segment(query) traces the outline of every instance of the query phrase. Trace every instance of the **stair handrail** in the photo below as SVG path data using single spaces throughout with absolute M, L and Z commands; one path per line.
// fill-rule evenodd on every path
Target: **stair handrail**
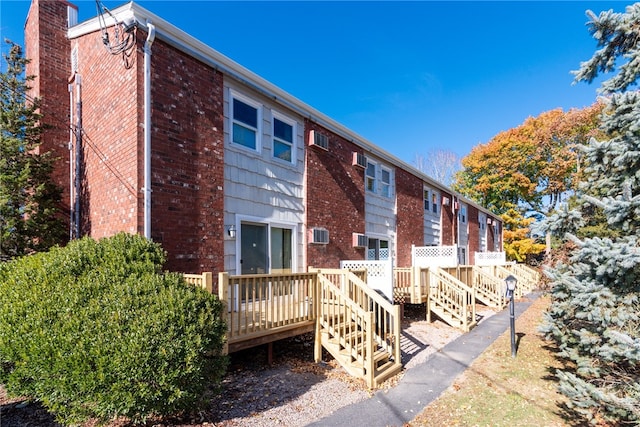
M 509 275 L 513 275 L 517 278 L 518 282 L 515 292 L 515 297 L 520 298 L 526 294 L 533 291 L 537 283 L 533 283 L 525 277 L 519 275 L 517 271 L 512 270 L 508 268 L 514 264 L 507 264 L 505 265 L 498 265 L 487 267 L 480 267 L 486 269 L 488 268 L 494 276 L 498 277 L 501 280 L 505 280 Z
M 349 270 L 345 269 L 322 269 L 310 268 L 309 272 L 316 272 L 318 276 L 319 288 L 329 283 L 344 294 L 347 300 L 356 305 L 365 312 L 374 312 L 374 322 L 372 326 L 373 338 L 377 345 L 390 355 L 397 363 L 401 363 L 401 326 L 400 307 L 391 303 L 382 295 L 367 285 L 365 281 Z M 335 279 L 338 275 L 342 275 L 339 287 L 326 276 L 331 276 Z M 373 362 L 365 358 L 367 363 Z
M 509 270 L 513 272 L 517 276 L 523 278 L 530 291 L 531 291 L 537 286 L 540 281 L 541 277 L 540 272 L 524 264 L 513 263 L 511 264 L 506 264 L 505 267 Z
M 488 273 L 476 265 L 472 266 L 474 288 L 496 304 L 499 308 L 503 308 L 507 303 L 505 291 L 506 291 L 506 285 L 504 281 Z
M 475 300 L 475 289 L 465 284 L 443 270 L 437 267 L 429 267 L 429 279 L 430 287 L 429 300 L 434 302 L 440 308 L 454 318 L 457 318 L 462 324 L 464 330 L 469 330 L 476 317 Z M 452 293 L 458 295 L 458 298 L 451 298 Z M 440 284 L 445 285 L 446 289 L 441 289 Z M 460 309 L 452 309 L 458 307 Z
M 329 334 L 332 339 L 339 342 L 341 346 L 345 348 L 350 357 L 359 362 L 367 372 L 372 372 L 373 360 L 372 344 L 374 340 L 372 336 L 373 313 L 367 311 L 360 307 L 356 302 L 352 300 L 337 286 L 325 276 L 318 272 L 318 276 L 317 321 L 319 328 L 318 333 L 321 329 Z M 317 347 L 322 344 L 317 339 L 316 350 L 316 362 L 321 360 L 321 350 Z M 363 345 L 352 345 L 352 341 L 358 343 L 363 343 Z M 334 355 L 339 362 L 340 360 Z

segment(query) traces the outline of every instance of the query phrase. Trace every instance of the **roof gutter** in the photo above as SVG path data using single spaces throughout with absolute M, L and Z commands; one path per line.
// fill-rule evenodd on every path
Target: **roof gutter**
M 139 23 L 159 22 L 160 28 L 157 33 L 158 38 L 217 70 L 246 85 L 269 98 L 285 106 L 303 117 L 320 124 L 338 135 L 359 146 L 382 159 L 402 168 L 423 180 L 427 184 L 448 192 L 484 212 L 496 217 L 497 215 L 469 199 L 457 193 L 443 184 L 435 180 L 413 166 L 375 145 L 346 127 L 271 83 L 165 20 L 132 1 L 111 11 L 117 21 L 121 22 L 128 18 L 133 18 Z M 100 29 L 96 18 L 84 22 L 69 29 L 67 36 L 71 39 Z

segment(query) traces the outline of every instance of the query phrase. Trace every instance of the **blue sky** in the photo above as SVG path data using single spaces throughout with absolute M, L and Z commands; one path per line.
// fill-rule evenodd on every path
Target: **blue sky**
M 416 156 L 426 156 L 430 151 L 443 149 L 464 157 L 477 144 L 487 142 L 499 132 L 518 126 L 527 118 L 555 108 L 584 108 L 596 100 L 597 83 L 572 85 L 571 70 L 575 70 L 596 51 L 596 44 L 587 31 L 585 10 L 590 9 L 597 13 L 611 9 L 621 13 L 630 2 L 614 1 L 551 1 L 447 2 L 425 1 L 398 2 L 288 1 L 231 2 L 211 1 L 140 1 L 139 4 L 349 128 L 409 164 L 413 164 Z M 22 44 L 24 24 L 30 1 L 0 0 L 0 36 Z M 71 1 L 79 7 L 80 21 L 96 16 L 94 1 Z M 112 9 L 125 2 L 104 0 L 105 7 Z

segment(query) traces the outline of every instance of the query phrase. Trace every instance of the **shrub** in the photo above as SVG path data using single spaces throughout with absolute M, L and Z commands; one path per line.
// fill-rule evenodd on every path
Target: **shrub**
M 10 395 L 31 397 L 39 401 L 63 423 L 75 423 L 94 417 L 104 421 L 121 415 L 137 421 L 152 415 L 165 415 L 197 407 L 207 386 L 218 383 L 226 368 L 227 358 L 221 354 L 226 328 L 220 317 L 222 305 L 216 297 L 200 289 L 187 285 L 180 274 L 161 274 L 160 269 L 166 257 L 159 246 L 141 237 L 123 233 L 97 242 L 88 238 L 72 242 L 66 247 L 18 259 L 0 266 L 0 379 Z

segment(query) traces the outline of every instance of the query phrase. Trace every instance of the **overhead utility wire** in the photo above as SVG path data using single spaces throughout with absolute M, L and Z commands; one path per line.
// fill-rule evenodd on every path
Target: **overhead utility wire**
M 132 195 L 136 196 L 138 194 L 135 190 L 125 179 L 123 174 L 118 171 L 116 166 L 112 166 L 106 155 L 100 150 L 95 142 L 89 136 L 83 128 L 82 133 L 86 140 L 88 147 L 94 152 L 107 168 L 116 178 L 117 180 L 121 182 Z M 48 114 L 47 117 L 53 119 L 54 123 L 67 128 L 75 133 L 77 126 L 70 124 L 66 120 L 61 118 L 54 114 Z M 33 104 L 35 100 L 33 97 L 27 94 L 19 94 L 16 90 L 5 83 L 0 81 L 0 83 L 4 89 L 8 89 L 18 95 L 24 96 L 26 100 Z

